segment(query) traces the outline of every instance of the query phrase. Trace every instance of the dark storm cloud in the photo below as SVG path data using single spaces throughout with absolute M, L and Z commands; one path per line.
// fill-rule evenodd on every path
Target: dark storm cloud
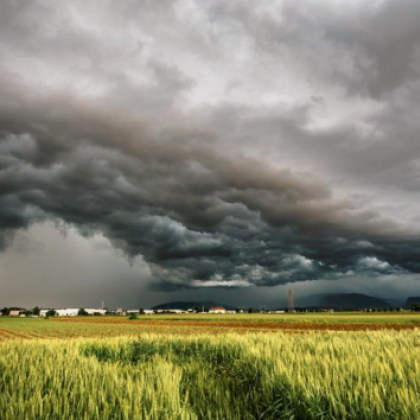
M 107 7 L 76 2 L 62 9 L 45 2 L 7 3 L 1 4 L 0 52 L 6 59 L 0 66 L 0 248 L 5 249 L 16 231 L 43 220 L 65 221 L 87 236 L 100 232 L 131 259 L 141 254 L 149 264 L 156 286 L 168 290 L 183 288 L 269 286 L 315 279 L 336 280 L 353 276 L 403 276 L 419 272 L 420 228 L 413 216 L 417 201 L 415 182 L 406 173 L 418 174 L 420 155 L 417 117 L 420 84 L 415 64 L 420 56 L 416 19 L 419 9 L 414 1 L 403 1 L 397 11 L 392 1 L 363 6 L 331 2 L 282 2 L 276 7 L 269 2 L 251 7 L 243 2 L 216 2 L 208 6 L 187 2 L 128 2 L 124 6 L 108 3 Z M 398 18 L 387 31 L 387 23 L 395 14 Z M 396 61 L 384 52 L 396 49 Z

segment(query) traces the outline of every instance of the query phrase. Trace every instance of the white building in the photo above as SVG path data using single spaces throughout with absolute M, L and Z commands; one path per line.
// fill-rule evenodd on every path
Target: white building
M 77 316 L 79 311 L 79 308 L 62 308 L 60 309 L 55 309 L 57 316 L 67 317 L 70 317 Z
M 85 308 L 85 310 L 89 315 L 93 315 L 97 314 L 101 315 L 105 315 L 107 311 L 106 309 L 98 308 Z
M 78 315 L 80 308 L 62 308 L 58 309 L 55 309 L 56 315 L 62 317 L 73 317 L 78 316 Z M 106 309 L 96 308 L 87 308 L 84 310 L 88 313 L 86 314 L 92 315 L 96 314 L 105 315 L 106 313 Z M 46 317 L 46 314 L 52 309 L 41 309 L 40 312 L 40 316 L 42 317 Z
M 187 311 L 182 309 L 174 309 L 170 308 L 172 309 L 158 309 L 154 312 L 159 313 L 171 313 L 178 314 L 187 313 Z
M 137 314 L 152 315 L 156 312 L 155 311 L 151 309 L 142 309 L 144 310 L 136 309 L 130 309 L 125 312 L 128 314 Z
M 128 314 L 134 314 L 132 313 L 137 314 L 135 313 L 139 314 L 140 312 L 140 310 L 138 309 L 129 309 L 125 312 Z
M 126 315 L 126 311 L 125 311 L 121 308 L 117 308 L 114 313 L 116 314 L 114 315 Z
M 229 312 L 224 308 L 222 307 L 212 307 L 211 309 L 210 307 L 209 313 L 220 314 L 224 314 Z

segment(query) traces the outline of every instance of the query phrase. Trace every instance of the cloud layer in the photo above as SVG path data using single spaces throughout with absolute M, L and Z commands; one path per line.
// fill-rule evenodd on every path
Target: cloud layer
M 363 2 L 329 1 L 265 1 L 252 4 L 241 1 L 203 3 L 191 0 L 155 2 L 73 2 L 64 6 L 43 1 L 3 2 L 0 8 L 0 246 L 4 251 L 13 241 L 16 232 L 46 220 L 70 224 L 87 237 L 100 233 L 131 260 L 142 256 L 149 266 L 153 287 L 163 290 L 272 286 L 295 282 L 388 276 L 394 281 L 420 272 L 420 221 L 418 217 L 420 152 L 419 130 L 420 94 L 420 7 L 415 0 Z

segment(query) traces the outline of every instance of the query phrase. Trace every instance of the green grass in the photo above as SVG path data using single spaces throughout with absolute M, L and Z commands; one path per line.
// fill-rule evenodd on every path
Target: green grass
M 204 419 L 213 420 L 290 419 L 301 420 L 320 419 L 385 420 L 418 419 L 420 411 L 420 331 L 382 332 L 346 333 L 334 332 L 291 335 L 281 333 L 206 335 L 194 337 L 145 334 L 140 338 L 121 337 L 117 338 L 91 339 L 86 338 L 29 340 L 11 339 L 0 344 L 0 420 L 30 420 L 87 419 L 91 420 L 136 419 Z M 44 321 L 46 325 L 62 324 Z

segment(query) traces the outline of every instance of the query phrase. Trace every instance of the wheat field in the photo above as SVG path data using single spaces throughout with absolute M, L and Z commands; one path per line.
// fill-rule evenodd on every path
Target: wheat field
M 9 339 L 0 344 L 0 420 L 74 419 L 99 420 L 124 419 L 221 419 L 243 420 L 250 419 L 370 419 L 392 420 L 420 418 L 420 331 L 373 331 L 367 332 L 332 332 L 299 334 L 271 333 L 226 334 L 218 336 L 204 334 L 197 337 L 178 335 L 167 336 L 146 333 L 139 337 L 127 337 L 50 339 Z

